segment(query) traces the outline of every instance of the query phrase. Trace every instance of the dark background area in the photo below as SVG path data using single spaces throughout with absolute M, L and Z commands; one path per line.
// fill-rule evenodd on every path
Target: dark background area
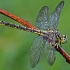
M 30 67 L 30 49 L 33 41 L 37 35 L 29 32 L 22 31 L 8 27 L 4 26 L 0 26 L 0 70 L 67 70 L 65 69 L 69 70 L 70 68 L 70 66 L 61 55 L 61 53 L 60 55 L 57 51 L 56 54 L 56 60 L 52 67 L 50 67 L 47 63 L 45 56 L 45 53 L 43 49 L 43 53 L 39 62 L 35 68 L 34 69 Z M 49 15 L 53 12 L 55 8 L 59 3 L 62 0 L 36 0 L 38 1 L 34 0 L 27 0 L 29 1 L 25 0 L 0 0 L 0 8 L 1 8 L 10 12 L 24 19 L 24 20 L 28 20 L 32 25 L 36 26 L 35 24 L 36 18 L 40 9 L 44 6 L 48 6 L 49 8 Z M 68 42 L 66 44 L 62 45 L 62 47 L 69 55 L 70 53 L 70 30 L 69 32 L 70 28 L 70 0 L 64 0 L 65 2 L 65 4 L 61 13 L 60 19 L 59 20 L 58 29 L 61 33 L 62 34 L 67 34 L 68 38 Z M 5 16 L 1 15 L 0 16 L 0 20 L 1 20 L 17 24 L 20 24 L 11 19 Z

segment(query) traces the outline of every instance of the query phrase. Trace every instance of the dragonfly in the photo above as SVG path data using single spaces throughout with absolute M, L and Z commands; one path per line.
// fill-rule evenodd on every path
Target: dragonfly
M 48 17 L 48 10 L 49 10 L 48 6 L 46 6 L 42 7 L 42 8 L 38 14 L 37 18 L 36 19 L 36 25 L 38 29 L 35 28 L 35 29 L 27 27 L 25 27 L 13 24 L 8 22 L 2 21 L 0 21 L 0 24 L 7 26 L 8 26 L 22 30 L 28 31 L 39 35 L 40 36 L 37 36 L 33 42 L 33 43 L 30 50 L 30 64 L 33 69 L 38 63 L 40 59 L 42 52 L 43 48 L 45 48 L 46 59 L 49 65 L 52 66 L 54 63 L 56 58 L 56 54 L 55 51 L 56 53 L 55 45 L 58 49 L 59 44 L 61 47 L 61 45 L 66 43 L 67 41 L 67 35 L 62 35 L 57 29 L 58 22 L 60 15 L 62 9 L 64 5 L 64 1 L 61 1 L 55 9 L 53 13 L 51 14 L 49 18 Z M 17 21 L 16 18 L 15 20 Z M 3 12 L 2 13 L 3 15 Z M 12 18 L 13 20 L 13 17 Z

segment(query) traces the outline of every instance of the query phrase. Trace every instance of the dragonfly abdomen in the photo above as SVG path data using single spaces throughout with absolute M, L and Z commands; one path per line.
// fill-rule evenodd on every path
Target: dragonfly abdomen
M 41 36 L 45 34 L 46 32 L 47 34 L 47 30 L 45 33 L 44 31 L 35 29 L 29 28 L 22 26 L 14 24 L 8 22 L 2 21 L 0 21 L 0 24 L 3 25 L 7 26 L 21 30 L 27 31 L 30 32 L 37 34 Z
M 53 34 L 58 32 L 58 30 L 49 30 L 51 29 L 46 30 L 42 30 L 29 28 L 22 26 L 14 24 L 8 22 L 2 21 L 0 21 L 0 24 L 3 25 L 7 26 L 21 30 L 27 31 L 30 32 L 37 34 L 41 36 L 46 36 L 51 34 L 52 32 Z

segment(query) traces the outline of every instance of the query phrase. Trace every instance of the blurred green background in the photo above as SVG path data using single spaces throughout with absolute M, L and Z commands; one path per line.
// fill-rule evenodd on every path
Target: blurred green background
M 0 70 L 64 70 L 68 69 L 66 70 L 70 69 L 70 66 L 61 55 L 57 52 L 56 53 L 56 60 L 53 66 L 51 67 L 48 65 L 46 60 L 44 51 L 43 49 L 43 53 L 39 62 L 35 68 L 31 68 L 30 65 L 30 49 L 33 41 L 37 35 L 29 32 L 22 31 L 8 27 L 4 26 L 0 26 Z M 55 8 L 59 3 L 62 0 L 36 0 L 38 1 L 32 0 L 0 0 L 0 8 L 4 9 L 24 19 L 24 20 L 28 20 L 31 24 L 35 26 L 35 21 L 39 11 L 43 6 L 48 6 L 49 8 L 49 15 L 53 12 Z M 69 32 L 70 28 L 70 0 L 64 0 L 65 2 L 65 4 L 61 13 L 60 20 L 59 18 L 58 30 L 63 34 L 67 34 L 68 38 L 68 42 L 66 44 L 62 45 L 64 50 L 69 54 L 70 54 L 70 32 L 69 34 L 70 30 Z M 17 24 L 20 24 L 11 19 L 2 15 L 0 15 L 0 20 L 1 20 Z

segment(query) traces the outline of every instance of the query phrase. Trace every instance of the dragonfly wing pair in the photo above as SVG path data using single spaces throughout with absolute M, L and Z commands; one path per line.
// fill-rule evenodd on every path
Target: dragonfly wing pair
M 55 50 L 54 46 L 51 45 L 52 42 L 56 43 L 55 42 L 56 37 L 55 34 L 49 34 L 48 39 L 46 40 L 43 39 L 44 36 L 38 36 L 34 41 L 32 47 L 31 45 L 30 59 L 30 63 L 32 68 L 34 68 L 37 64 L 39 62 L 42 51 L 42 49 L 45 45 L 45 50 L 47 61 L 50 66 L 53 65 L 54 62 L 56 58 L 55 54 Z M 43 7 L 40 11 L 36 19 L 36 24 L 39 29 L 47 30 L 48 29 L 56 29 L 57 27 L 58 22 L 60 14 L 61 11 L 64 4 L 64 0 L 63 2 L 62 0 L 56 8 L 55 11 L 51 14 L 50 19 L 50 23 L 48 20 L 48 7 L 46 6 Z M 50 36 L 52 39 L 52 40 L 50 43 L 49 40 Z

